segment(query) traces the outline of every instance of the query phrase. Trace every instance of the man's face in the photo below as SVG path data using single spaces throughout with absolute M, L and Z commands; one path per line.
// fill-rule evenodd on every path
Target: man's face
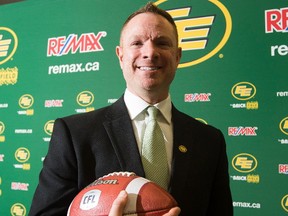
M 127 87 L 131 92 L 141 97 L 145 94 L 157 94 L 164 99 L 168 96 L 169 87 L 174 77 L 181 55 L 181 50 L 178 46 L 176 35 L 173 26 L 164 18 L 162 16 L 150 13 L 143 13 L 132 18 L 124 28 L 120 40 L 120 45 L 115 49 L 120 62 L 124 77 L 126 81 Z

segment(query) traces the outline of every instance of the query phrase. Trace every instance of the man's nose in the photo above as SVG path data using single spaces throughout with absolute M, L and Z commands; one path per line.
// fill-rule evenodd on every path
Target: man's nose
M 159 51 L 153 42 L 149 41 L 147 42 L 146 42 L 142 48 L 142 57 L 145 59 L 157 59 L 159 56 Z

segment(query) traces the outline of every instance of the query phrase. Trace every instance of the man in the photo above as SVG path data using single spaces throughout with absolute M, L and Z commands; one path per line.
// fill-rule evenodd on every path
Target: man
M 136 12 L 129 17 L 123 26 L 120 38 L 120 46 L 116 47 L 116 51 L 127 87 L 124 95 L 112 105 L 92 112 L 58 119 L 55 121 L 53 133 L 48 153 L 45 159 L 39 182 L 31 208 L 30 215 L 65 215 L 71 201 L 81 189 L 96 179 L 109 173 L 119 171 L 129 171 L 145 177 L 145 171 L 142 161 L 142 140 L 146 123 L 146 108 L 150 106 L 156 106 L 161 112 L 158 121 L 165 139 L 165 147 L 167 159 L 169 177 L 167 189 L 177 201 L 181 210 L 181 215 L 209 216 L 214 215 L 229 216 L 233 215 L 232 201 L 229 185 L 228 166 L 225 143 L 222 133 L 217 129 L 199 122 L 187 115 L 179 111 L 172 105 L 169 93 L 169 87 L 175 75 L 177 67 L 181 57 L 181 50 L 178 46 L 178 36 L 175 24 L 171 16 L 164 11 L 159 9 L 149 2 L 145 7 Z

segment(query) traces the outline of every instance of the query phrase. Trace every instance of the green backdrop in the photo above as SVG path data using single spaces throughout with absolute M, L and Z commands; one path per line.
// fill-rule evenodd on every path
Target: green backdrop
M 254 0 L 247 1 L 207 0 L 162 0 L 155 2 L 162 8 L 170 12 L 177 23 L 183 51 L 183 57 L 174 82 L 171 88 L 171 96 L 175 106 L 184 112 L 206 123 L 218 127 L 225 135 L 230 166 L 231 185 L 236 216 L 275 216 L 288 215 L 288 75 L 287 71 L 288 49 L 288 5 L 286 1 Z M 16 3 L 0 5 L 0 215 L 12 215 L 23 216 L 28 214 L 32 197 L 38 181 L 38 175 L 48 148 L 54 120 L 58 117 L 89 111 L 111 104 L 122 95 L 125 85 L 115 52 L 115 47 L 118 43 L 120 27 L 129 14 L 147 2 L 142 0 L 103 1 L 97 0 L 27 0 Z

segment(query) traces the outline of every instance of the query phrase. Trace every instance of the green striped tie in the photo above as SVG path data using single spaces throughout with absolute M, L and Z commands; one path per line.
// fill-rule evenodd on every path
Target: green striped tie
M 143 139 L 142 148 L 142 161 L 144 168 L 146 178 L 156 183 L 162 187 L 167 190 L 168 189 L 169 175 L 167 156 L 166 151 L 164 138 L 161 129 L 156 120 L 158 112 L 157 108 L 153 106 L 149 106 L 147 109 L 148 113 L 148 120 L 145 131 Z

